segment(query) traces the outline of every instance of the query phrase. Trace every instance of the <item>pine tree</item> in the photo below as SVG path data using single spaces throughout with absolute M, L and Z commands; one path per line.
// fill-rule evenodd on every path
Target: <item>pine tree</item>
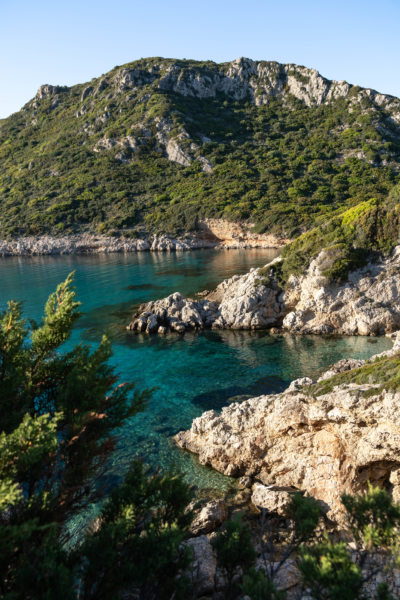
M 80 315 L 71 273 L 48 299 L 42 323 L 25 322 L 19 302 L 10 302 L 0 320 L 0 597 L 9 600 L 18 598 L 48 600 L 56 598 L 119 598 L 119 593 L 133 586 L 144 591 L 141 596 L 150 598 L 157 587 L 157 577 L 168 571 L 171 577 L 187 564 L 188 558 L 180 547 L 189 517 L 183 513 L 190 494 L 181 478 L 156 474 L 149 479 L 140 463 L 133 466 L 125 482 L 104 505 L 96 532 L 88 532 L 79 548 L 71 546 L 70 520 L 94 503 L 100 503 L 106 492 L 100 483 L 107 460 L 115 446 L 114 430 L 144 407 L 149 392 L 135 390 L 133 383 L 119 383 L 115 372 L 108 363 L 111 353 L 110 343 L 104 338 L 96 351 L 80 343 L 71 351 L 63 351 L 62 345 L 70 336 L 72 327 Z M 166 553 L 149 568 L 156 542 L 164 544 Z M 128 547 L 137 567 L 121 571 Z M 149 561 L 146 578 L 137 572 Z M 100 592 L 107 589 L 108 597 Z

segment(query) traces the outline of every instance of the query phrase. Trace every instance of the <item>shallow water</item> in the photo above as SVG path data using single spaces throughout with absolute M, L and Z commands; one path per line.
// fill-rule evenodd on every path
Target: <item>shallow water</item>
M 189 295 L 204 289 L 211 289 L 224 278 L 267 263 L 277 254 L 272 250 L 236 250 L 222 251 L 202 250 L 178 254 L 154 253 L 45 257 L 13 257 L 0 260 L 0 309 L 5 307 L 7 298 L 24 299 L 25 317 L 39 319 L 47 296 L 70 271 L 76 270 L 76 285 L 84 313 L 68 343 L 68 347 L 80 341 L 97 343 L 105 332 L 113 341 L 113 361 L 122 380 L 134 380 L 139 388 L 148 387 L 156 388 L 145 411 L 132 419 L 118 433 L 119 443 L 110 463 L 108 483 L 116 481 L 122 476 L 132 459 L 139 454 L 153 467 L 178 467 L 184 472 L 188 481 L 200 488 L 227 488 L 229 479 L 198 464 L 196 458 L 175 448 L 171 443 L 171 436 L 180 430 L 190 427 L 192 420 L 206 410 L 219 409 L 237 397 L 241 398 L 284 390 L 292 379 L 303 376 L 315 377 L 334 362 L 344 357 L 366 358 L 391 346 L 389 339 L 357 337 L 270 335 L 265 332 L 213 331 L 161 337 L 130 333 L 124 329 L 138 303 L 164 296 L 177 290 Z

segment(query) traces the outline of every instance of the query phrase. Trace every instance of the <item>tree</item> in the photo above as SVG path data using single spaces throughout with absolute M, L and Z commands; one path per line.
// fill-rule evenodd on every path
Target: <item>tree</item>
M 299 566 L 305 585 L 311 589 L 316 600 L 354 600 L 365 597 L 365 585 L 371 581 L 375 581 L 378 574 L 387 574 L 398 562 L 400 543 L 400 504 L 395 503 L 387 491 L 369 484 L 367 492 L 352 496 L 344 493 L 342 500 L 347 512 L 349 527 L 349 531 L 352 535 L 352 549 L 344 542 L 337 541 L 334 535 L 326 535 L 315 543 L 302 547 Z M 376 598 L 390 600 L 389 588 L 385 582 L 376 587 Z
M 151 589 L 157 588 L 157 577 L 178 572 L 189 560 L 179 548 L 190 516 L 183 514 L 190 493 L 181 478 L 157 474 L 148 479 L 141 464 L 133 466 L 121 488 L 115 491 L 102 510 L 97 531 L 88 532 L 80 548 L 72 548 L 69 522 L 93 503 L 99 503 L 105 496 L 104 486 L 100 484 L 107 460 L 115 446 L 114 430 L 143 408 L 149 393 L 136 391 L 132 383 L 119 383 L 113 369 L 108 363 L 111 353 L 110 343 L 104 338 L 96 351 L 80 344 L 68 352 L 61 349 L 80 313 L 70 274 L 48 299 L 42 324 L 28 323 L 22 318 L 21 304 L 10 301 L 7 311 L 0 315 L 0 568 L 0 597 L 9 600 L 16 598 L 34 599 L 77 598 L 77 584 L 80 598 L 101 598 L 100 590 L 110 589 L 106 565 L 114 565 L 120 572 L 128 547 L 132 552 L 136 547 L 136 569 L 125 570 L 119 585 L 114 585 L 118 571 L 113 574 L 114 588 L 112 597 L 118 598 L 120 590 L 135 586 L 143 588 L 142 598 L 152 598 L 146 587 L 150 571 L 153 578 Z M 144 564 L 154 555 L 156 543 L 163 545 L 165 551 L 147 572 L 138 576 L 138 564 Z
M 253 546 L 250 528 L 248 524 L 242 521 L 238 514 L 234 519 L 226 522 L 224 528 L 218 532 L 212 541 L 212 545 L 216 553 L 218 564 L 224 571 L 226 576 L 227 590 L 227 598 L 234 597 L 238 587 L 233 581 L 235 573 L 238 568 L 244 570 L 248 569 L 254 564 L 256 557 L 256 553 Z

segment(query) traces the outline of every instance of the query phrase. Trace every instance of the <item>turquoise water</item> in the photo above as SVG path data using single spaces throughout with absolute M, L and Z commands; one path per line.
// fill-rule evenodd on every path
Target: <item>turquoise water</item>
M 219 409 L 236 398 L 283 390 L 293 378 L 304 376 L 315 377 L 329 365 L 343 357 L 365 358 L 392 346 L 387 338 L 335 337 L 271 335 L 264 332 L 213 331 L 161 337 L 130 333 L 125 330 L 136 304 L 161 297 L 178 290 L 189 295 L 200 290 L 212 288 L 223 279 L 237 273 L 246 272 L 250 267 L 263 265 L 275 256 L 277 252 L 268 250 L 208 251 L 203 250 L 180 254 L 146 253 L 123 255 L 110 255 L 10 258 L 0 260 L 0 309 L 4 308 L 7 300 L 13 298 L 24 300 L 25 317 L 39 319 L 47 296 L 70 271 L 76 270 L 76 285 L 84 313 L 73 333 L 69 346 L 78 342 L 97 343 L 105 332 L 113 341 L 113 362 L 122 380 L 134 380 L 139 388 L 156 387 L 146 410 L 128 422 L 118 434 L 119 443 L 109 467 L 108 483 L 116 482 L 124 473 L 132 459 L 139 454 L 153 467 L 178 467 L 184 472 L 188 481 L 200 488 L 225 488 L 229 482 L 227 478 L 198 464 L 196 458 L 175 448 L 170 437 L 179 430 L 188 428 L 194 418 L 210 408 Z

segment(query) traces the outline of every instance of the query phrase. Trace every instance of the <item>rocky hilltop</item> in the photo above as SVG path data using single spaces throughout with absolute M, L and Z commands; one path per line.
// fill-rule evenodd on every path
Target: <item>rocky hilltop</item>
M 398 177 L 400 153 L 400 100 L 344 82 L 329 81 L 313 69 L 297 65 L 240 58 L 229 63 L 149 58 L 120 66 L 89 82 L 70 87 L 45 84 L 21 110 L 0 123 L 0 236 L 10 238 L 22 236 L 125 233 L 134 232 L 143 238 L 150 234 L 162 234 L 176 237 L 200 229 L 204 219 L 220 219 L 254 224 L 257 233 L 274 233 L 287 238 L 313 225 L 317 217 L 372 197 L 383 198 Z
M 283 514 L 293 492 L 299 490 L 308 493 L 321 501 L 329 517 L 339 523 L 342 517 L 340 497 L 343 492 L 355 493 L 365 490 L 368 481 L 391 490 L 396 501 L 400 500 L 400 395 L 397 376 L 400 363 L 400 334 L 396 335 L 393 349 L 367 361 L 342 360 L 315 382 L 307 378 L 294 381 L 284 393 L 253 398 L 224 408 L 220 414 L 215 411 L 208 411 L 193 421 L 191 429 L 177 434 L 175 440 L 178 446 L 198 455 L 201 463 L 210 466 L 227 475 L 248 477 L 245 484 L 252 487 L 252 502 L 258 507 Z

